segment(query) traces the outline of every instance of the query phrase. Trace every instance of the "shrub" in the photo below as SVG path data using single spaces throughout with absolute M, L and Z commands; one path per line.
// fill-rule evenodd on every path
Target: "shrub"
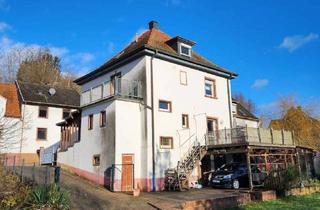
M 11 173 L 5 173 L 2 167 L 0 165 L 0 209 L 9 209 L 18 208 L 25 200 L 30 192 L 30 187 L 19 182 L 19 178 L 15 175 Z
M 70 209 L 70 202 L 69 193 L 68 193 L 64 191 L 58 186 L 54 184 L 47 187 L 45 186 L 39 186 L 34 189 L 30 195 L 25 205 L 26 208 L 35 209 L 51 208 L 55 209 L 64 210 Z

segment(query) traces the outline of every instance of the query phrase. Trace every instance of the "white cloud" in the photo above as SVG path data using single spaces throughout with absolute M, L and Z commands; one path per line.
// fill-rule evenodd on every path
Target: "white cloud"
M 2 32 L 6 30 L 11 28 L 12 27 L 5 22 L 0 22 L 0 32 Z
M 0 60 L 2 55 L 12 52 L 14 52 L 13 49 L 17 49 L 16 50 L 22 58 L 21 60 L 23 60 L 32 52 L 41 48 L 48 48 L 52 54 L 61 58 L 62 71 L 68 70 L 77 71 L 88 71 L 91 67 L 91 62 L 96 58 L 92 53 L 84 52 L 75 53 L 71 53 L 69 49 L 65 47 L 59 47 L 50 45 L 28 44 L 21 42 L 15 41 L 6 36 L 2 36 L 0 39 Z
M 291 53 L 300 48 L 304 45 L 313 41 L 317 40 L 319 37 L 319 35 L 314 33 L 310 33 L 309 35 L 298 35 L 288 36 L 284 38 L 282 42 L 279 46 L 279 48 L 286 49 Z
M 269 80 L 267 79 L 256 79 L 252 85 L 251 87 L 257 89 L 267 86 L 269 84 Z

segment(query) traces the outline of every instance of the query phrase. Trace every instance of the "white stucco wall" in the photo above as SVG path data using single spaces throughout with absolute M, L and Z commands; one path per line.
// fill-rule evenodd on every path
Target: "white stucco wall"
M 23 136 L 22 153 L 35 153 L 41 147 L 45 148 L 59 141 L 60 141 L 60 127 L 56 126 L 56 123 L 61 122 L 63 118 L 63 108 L 55 107 L 48 107 L 48 118 L 38 118 L 39 112 L 39 106 L 36 105 L 22 104 L 21 107 L 23 123 Z M 37 140 L 37 128 L 47 128 L 47 140 Z
M 206 117 L 213 117 L 218 119 L 218 124 L 219 128 L 231 128 L 228 97 L 228 83 L 227 79 L 197 70 L 158 59 L 153 59 L 154 103 L 155 125 L 155 146 L 157 166 L 156 169 L 157 177 L 164 177 L 164 171 L 170 167 L 176 167 L 177 162 L 190 146 L 187 142 L 184 146 L 179 146 L 184 142 L 193 134 L 201 141 L 206 133 L 207 127 Z M 217 99 L 205 97 L 205 91 L 204 86 L 206 77 L 216 80 L 216 87 Z M 174 145 L 174 149 L 160 149 L 160 136 L 168 136 L 173 137 Z M 170 113 L 159 111 L 158 103 L 160 99 L 172 102 L 172 112 Z M 182 114 L 189 114 L 189 129 L 182 129 Z M 187 72 L 187 85 L 180 85 L 180 71 Z M 147 67 L 150 66 L 151 59 L 149 56 L 147 62 Z M 149 67 L 146 71 L 150 71 Z M 195 137 L 190 140 L 195 140 Z
M 234 126 L 245 127 L 258 128 L 259 126 L 259 122 L 254 120 L 244 119 L 236 117 L 234 117 Z
M 73 147 L 68 148 L 68 151 L 58 152 L 58 163 L 60 163 L 93 173 L 100 176 L 103 176 L 105 170 L 110 167 L 114 162 L 114 154 L 115 124 L 115 101 L 110 101 L 112 102 L 103 103 L 94 106 L 88 107 L 82 111 L 81 126 L 81 137 L 80 142 L 75 143 Z M 100 111 L 106 111 L 106 127 L 100 127 L 99 121 L 100 119 Z M 100 154 L 100 166 L 93 166 L 93 156 Z M 93 129 L 88 131 L 88 116 L 93 114 Z

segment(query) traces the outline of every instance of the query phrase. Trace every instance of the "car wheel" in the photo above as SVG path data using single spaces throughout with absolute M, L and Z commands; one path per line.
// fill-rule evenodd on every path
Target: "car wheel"
M 239 189 L 239 181 L 235 179 L 234 181 L 233 179 L 232 185 L 233 189 Z

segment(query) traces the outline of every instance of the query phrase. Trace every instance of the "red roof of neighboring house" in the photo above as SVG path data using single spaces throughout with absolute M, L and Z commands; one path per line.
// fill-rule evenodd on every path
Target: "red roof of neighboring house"
M 4 83 L 0 83 L 0 95 L 7 99 L 6 107 L 6 111 L 5 116 L 8 117 L 20 118 L 21 116 L 19 101 L 18 96 L 18 92 L 15 84 L 14 83 L 10 84 Z

